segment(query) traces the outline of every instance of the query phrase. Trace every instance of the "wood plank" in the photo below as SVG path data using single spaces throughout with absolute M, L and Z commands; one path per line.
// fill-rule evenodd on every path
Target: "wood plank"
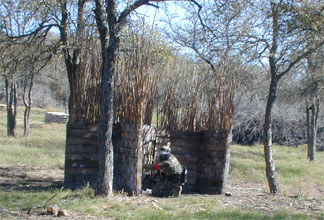
M 98 171 L 98 169 L 94 168 L 69 168 L 71 169 L 67 169 L 66 172 L 65 170 L 66 174 L 72 175 L 74 174 L 85 175 L 91 174 L 93 175 L 97 175 Z
M 199 182 L 212 181 L 223 181 L 223 171 L 221 170 L 216 170 L 209 167 L 204 167 L 199 169 L 198 170 Z
M 188 176 L 187 181 L 185 185 L 192 185 L 196 184 L 196 178 L 189 177 Z
M 197 165 L 185 165 L 188 171 L 188 173 L 197 173 Z
M 67 129 L 88 129 L 86 130 L 94 131 L 98 130 L 99 126 L 99 123 L 94 123 L 78 122 L 72 122 L 74 123 L 69 122 L 67 125 Z
M 218 152 L 212 151 L 202 151 L 204 152 L 200 152 L 199 159 L 203 161 L 207 160 L 211 161 L 215 160 L 216 162 L 216 160 L 220 161 L 224 161 L 225 157 L 225 152 L 223 151 Z
M 223 180 L 222 179 L 218 179 L 214 178 L 215 179 L 204 178 L 200 178 L 198 179 L 197 180 L 197 184 L 203 186 L 214 186 L 221 187 L 223 182 Z
M 183 191 L 182 189 L 182 194 L 186 194 L 195 192 L 196 190 L 195 189 L 195 185 L 193 184 L 187 184 L 182 187 Z
M 183 139 L 191 139 L 195 140 L 200 139 L 201 134 L 198 132 L 179 131 L 172 131 L 157 129 L 157 137 L 169 137 Z
M 219 129 L 215 131 L 202 131 L 201 133 L 203 138 L 215 137 L 226 138 L 228 135 L 228 131 L 224 130 L 221 130 Z
M 65 167 L 69 169 L 72 168 L 97 168 L 98 170 L 99 164 L 98 166 L 98 161 L 96 160 L 90 160 L 87 159 L 83 160 L 65 160 Z
M 222 187 L 216 187 L 218 186 L 213 187 L 207 186 L 209 187 L 205 186 L 196 186 L 196 188 L 197 192 L 205 194 L 209 194 L 212 195 L 217 194 L 221 194 L 222 192 Z
M 225 159 L 221 160 L 217 159 L 205 159 L 203 162 L 203 164 L 198 164 L 198 166 L 204 165 L 202 166 L 212 167 L 218 170 L 223 170 L 223 169 L 225 166 Z
M 118 154 L 119 152 L 122 156 L 136 158 L 137 156 L 135 149 L 123 148 L 119 148 L 118 150 Z
M 66 153 L 66 160 L 83 160 L 87 159 L 89 160 L 93 160 L 97 161 L 98 159 L 98 154 L 91 153 L 93 154 L 87 153 Z
M 89 154 L 94 153 L 98 153 L 98 146 L 92 145 L 83 145 L 79 144 L 77 145 L 70 144 L 66 145 L 66 153 L 91 153 Z
M 193 163 L 193 165 L 196 165 L 198 160 L 198 159 L 197 155 L 187 154 L 181 154 L 173 153 L 174 156 L 178 159 L 181 164 L 187 163 L 185 164 L 191 163 L 189 164 Z
M 171 148 L 171 153 L 173 153 L 179 155 L 194 155 L 192 156 L 198 155 L 198 148 L 190 147 L 186 147 L 182 146 L 172 145 Z
M 70 138 L 68 137 L 66 141 L 66 144 L 79 145 L 79 144 L 81 145 L 85 144 L 83 145 L 98 145 L 98 141 L 97 137 L 85 138 Z
M 172 145 L 185 146 L 198 147 L 200 143 L 199 139 L 191 139 L 175 138 L 161 137 L 157 137 L 156 139 L 156 143 L 163 146 L 164 145 L 165 145 L 169 142 L 171 142 L 171 147 Z
M 93 131 L 78 129 L 71 129 L 67 130 L 67 137 L 76 138 L 80 137 L 83 138 L 89 138 L 96 137 L 97 139 L 97 131 Z
M 200 147 L 199 151 L 211 152 L 215 151 L 220 152 L 225 152 L 227 147 L 226 145 L 219 144 L 211 145 L 204 144 L 200 145 Z

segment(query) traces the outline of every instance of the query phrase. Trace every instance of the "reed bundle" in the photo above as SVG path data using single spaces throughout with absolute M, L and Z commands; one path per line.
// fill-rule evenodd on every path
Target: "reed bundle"
M 129 124 L 136 124 L 141 127 L 144 124 L 151 124 L 153 115 L 154 103 L 156 97 L 158 85 L 161 77 L 161 72 L 165 64 L 165 60 L 167 55 L 163 49 L 163 45 L 157 41 L 157 34 L 144 28 L 129 26 L 127 30 L 127 34 L 123 37 L 122 46 L 119 57 L 116 74 L 115 83 L 115 121 L 120 121 Z
M 235 64 L 228 62 L 224 62 L 218 66 L 212 71 L 202 64 L 189 62 L 183 59 L 181 62 L 177 61 L 177 66 L 170 74 L 174 77 L 169 77 L 165 91 L 162 96 L 162 103 L 160 103 L 159 119 L 158 123 L 159 127 L 175 130 L 191 131 L 208 130 L 212 131 L 221 129 L 228 130 L 232 128 L 234 113 L 234 102 L 235 90 L 237 85 Z
M 99 59 L 101 54 L 99 44 L 94 38 L 83 41 L 82 44 L 82 50 L 80 50 L 79 64 L 75 66 L 76 70 L 76 74 L 74 74 L 73 87 L 73 91 L 70 93 L 73 97 L 72 106 L 70 103 L 70 121 L 75 122 L 98 122 L 100 119 L 100 111 L 101 77 L 101 60 Z

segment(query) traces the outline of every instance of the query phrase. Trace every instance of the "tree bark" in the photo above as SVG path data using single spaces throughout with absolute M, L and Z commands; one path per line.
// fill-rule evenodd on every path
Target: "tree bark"
M 108 48 L 104 50 L 105 55 L 104 56 L 102 74 L 102 80 L 101 107 L 101 117 L 99 129 L 99 135 L 98 158 L 99 165 L 98 180 L 96 190 L 96 195 L 103 195 L 109 197 L 113 196 L 113 156 L 112 133 L 113 123 L 114 119 L 113 102 L 114 80 L 114 72 L 116 60 L 116 53 L 119 46 L 119 38 L 114 34 L 110 34 L 109 44 Z
M 275 169 L 275 164 L 273 159 L 272 146 L 272 111 L 273 105 L 276 99 L 276 93 L 278 80 L 278 76 L 274 73 L 271 73 L 271 80 L 268 98 L 267 101 L 265 116 L 264 129 L 264 151 L 266 167 L 266 175 L 270 191 L 270 193 L 274 194 L 280 192 L 279 186 L 277 181 L 277 177 Z
M 31 73 L 29 80 L 28 77 L 25 78 L 24 87 L 23 101 L 25 106 L 24 117 L 24 135 L 26 138 L 29 134 L 30 130 L 30 115 L 32 103 L 32 92 L 34 76 L 34 73 Z
M 306 103 L 306 116 L 307 132 L 307 156 L 308 160 L 310 157 L 310 153 L 311 139 L 311 127 L 310 120 L 311 122 L 310 117 L 310 109 L 308 101 Z
M 316 118 L 315 120 L 316 114 L 316 108 L 314 103 L 312 104 L 311 113 L 311 139 L 310 154 L 310 158 L 309 156 L 310 161 L 314 161 L 315 159 L 316 143 Z
M 7 115 L 7 135 L 10 136 L 16 137 L 17 133 L 16 131 L 17 117 L 17 89 L 16 84 L 14 80 L 11 80 L 5 79 L 6 95 Z
M 277 181 L 277 177 L 275 169 L 275 164 L 273 159 L 272 146 L 272 111 L 273 105 L 276 99 L 277 85 L 280 78 L 277 73 L 276 60 L 275 56 L 277 52 L 277 41 L 279 33 L 278 13 L 276 4 L 271 0 L 272 18 L 273 25 L 272 28 L 272 45 L 270 50 L 269 59 L 270 73 L 271 79 L 268 97 L 267 102 L 265 115 L 264 130 L 264 151 L 266 167 L 266 175 L 270 191 L 270 193 L 276 194 L 276 193 L 280 192 L 279 186 Z
M 308 140 L 308 159 L 311 161 L 315 161 L 316 157 L 316 150 L 317 126 L 317 121 L 319 109 L 319 102 L 317 98 L 308 109 L 308 127 L 307 129 L 309 133 Z M 312 113 L 310 114 L 309 115 L 309 110 Z
M 113 99 L 114 83 L 114 73 L 116 61 L 117 51 L 118 50 L 120 41 L 118 36 L 119 32 L 116 23 L 116 13 L 115 9 L 116 5 L 112 3 L 109 8 L 104 8 L 102 1 L 96 0 L 96 7 L 95 12 L 98 29 L 100 38 L 102 54 L 102 73 L 101 96 L 101 115 L 98 133 L 99 144 L 98 145 L 98 157 L 99 169 L 98 173 L 97 186 L 94 194 L 109 197 L 113 197 L 113 156 L 112 133 L 114 117 Z M 109 25 L 109 39 L 108 36 L 108 23 Z M 109 16 L 109 17 L 104 16 L 106 12 Z M 104 11 L 109 9 L 109 11 Z
M 95 0 L 95 15 L 100 38 L 102 53 L 102 69 L 101 102 L 101 116 L 99 129 L 98 133 L 99 137 L 98 161 L 99 165 L 98 180 L 95 194 L 110 197 L 114 194 L 112 193 L 113 185 L 113 155 L 112 132 L 114 117 L 113 99 L 114 85 L 114 75 L 117 52 L 119 48 L 120 40 L 119 34 L 121 29 L 127 22 L 127 18 L 131 12 L 143 5 L 150 4 L 150 0 L 136 0 L 133 4 L 129 5 L 118 15 L 117 4 L 117 0 Z M 157 0 L 152 0 L 152 2 L 157 2 Z

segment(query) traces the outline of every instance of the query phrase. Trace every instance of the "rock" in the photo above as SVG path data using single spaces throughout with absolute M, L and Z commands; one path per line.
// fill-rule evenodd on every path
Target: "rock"
M 64 216 L 68 216 L 67 211 L 65 210 L 59 210 L 58 215 L 59 217 Z
M 54 206 L 48 206 L 47 209 L 47 214 L 51 215 L 56 216 L 58 215 L 59 209 L 57 205 L 52 205 Z
M 225 192 L 225 196 L 230 197 L 232 196 L 232 193 L 230 192 Z
M 61 112 L 46 112 L 45 115 L 45 123 L 60 123 L 65 124 L 67 123 L 69 119 L 69 115 L 65 113 Z

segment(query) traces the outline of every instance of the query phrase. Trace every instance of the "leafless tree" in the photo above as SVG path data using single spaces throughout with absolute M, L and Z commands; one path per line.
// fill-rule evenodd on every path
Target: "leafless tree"
M 251 4 L 257 13 L 255 25 L 256 28 L 254 34 L 250 36 L 250 42 L 254 47 L 256 54 L 260 54 L 261 63 L 267 56 L 270 76 L 270 86 L 266 106 L 264 126 L 264 150 L 266 166 L 266 175 L 271 193 L 276 193 L 280 191 L 277 179 L 272 151 L 272 110 L 276 100 L 278 83 L 281 78 L 286 75 L 303 59 L 315 51 L 318 47 L 322 46 L 324 42 L 318 41 L 316 37 L 310 38 L 308 33 L 319 28 L 322 24 L 317 23 L 313 26 L 311 22 L 302 25 L 297 21 L 303 15 L 299 2 L 273 1 L 266 2 L 260 1 Z M 307 6 L 306 2 L 303 6 Z

